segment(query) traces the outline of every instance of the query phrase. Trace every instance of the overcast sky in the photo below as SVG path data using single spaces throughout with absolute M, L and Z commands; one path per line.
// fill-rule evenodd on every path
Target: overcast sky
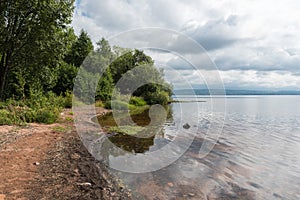
M 220 75 L 226 87 L 234 89 L 264 89 L 281 90 L 300 89 L 300 2 L 296 0 L 275 1 L 271 0 L 204 0 L 147 0 L 77 0 L 73 23 L 74 28 L 77 33 L 83 28 L 89 33 L 94 42 L 103 37 L 108 38 L 121 32 L 133 29 L 147 27 L 160 27 L 175 30 L 192 38 L 204 47 L 209 56 L 219 69 Z M 198 86 L 205 82 L 199 79 L 197 72 L 184 61 L 173 55 L 166 53 L 152 52 L 155 61 L 164 63 L 176 68 L 176 72 L 188 80 L 193 85 Z

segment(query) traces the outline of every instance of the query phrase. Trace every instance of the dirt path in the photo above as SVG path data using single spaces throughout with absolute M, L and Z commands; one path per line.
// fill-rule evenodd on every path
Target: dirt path
M 4 126 L 0 126 L 0 200 L 15 199 L 130 199 L 130 194 L 126 192 L 124 188 L 118 186 L 119 184 L 116 180 L 107 173 L 104 166 L 94 160 L 83 146 L 80 141 L 71 121 L 72 117 L 69 110 L 65 110 L 61 122 L 57 124 L 47 125 L 31 124 L 26 127 Z

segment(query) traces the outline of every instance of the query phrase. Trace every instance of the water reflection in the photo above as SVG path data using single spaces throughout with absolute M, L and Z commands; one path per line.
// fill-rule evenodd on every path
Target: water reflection
M 300 199 L 299 189 L 300 185 L 300 116 L 299 107 L 300 97 L 263 97 L 247 98 L 232 98 L 227 100 L 227 118 L 222 135 L 213 149 L 205 158 L 199 158 L 198 152 L 205 138 L 209 136 L 207 131 L 211 126 L 212 120 L 219 121 L 217 112 L 212 116 L 208 107 L 207 111 L 204 103 L 200 121 L 196 121 L 194 116 L 195 104 L 187 103 L 181 106 L 174 104 L 171 108 L 173 112 L 159 133 L 149 138 L 124 139 L 124 136 L 112 135 L 109 140 L 128 153 L 144 154 L 163 147 L 175 138 L 184 141 L 184 139 L 195 126 L 199 128 L 196 136 L 186 153 L 175 162 L 161 170 L 140 174 L 127 173 L 111 170 L 118 176 L 132 189 L 135 199 L 289 199 Z M 144 126 L 148 125 L 147 114 L 144 113 L 137 118 L 132 118 L 136 123 Z M 188 123 L 191 129 L 183 129 L 188 132 L 178 132 L 184 123 Z M 180 114 L 183 109 L 189 114 L 184 116 Z M 110 155 L 120 156 L 121 154 L 114 154 L 112 149 Z M 262 106 L 272 102 L 269 106 Z M 256 108 L 249 109 L 252 105 Z M 108 126 L 108 122 L 102 124 Z M 292 109 L 295 105 L 297 109 Z
M 158 116 L 152 117 L 158 119 L 158 123 L 147 126 L 152 122 L 153 124 L 153 119 L 151 121 L 149 110 L 148 108 L 142 112 L 137 114 L 131 114 L 130 116 L 131 120 L 136 124 L 132 126 L 126 126 L 128 122 L 127 118 L 127 111 L 123 111 L 118 113 L 118 117 L 117 121 L 121 123 L 117 124 L 116 119 L 112 112 L 101 116 L 98 116 L 97 119 L 102 128 L 104 126 L 105 131 L 109 133 L 108 136 L 109 141 L 113 143 L 117 147 L 121 149 L 130 153 L 144 153 L 150 151 L 155 151 L 165 144 L 169 142 L 164 136 L 164 131 L 162 128 L 165 123 Z M 130 130 L 128 134 L 115 132 L 111 127 L 115 127 L 122 128 L 126 130 Z M 172 121 L 172 113 L 170 108 L 166 106 L 167 114 L 167 121 Z M 139 128 L 144 127 L 146 128 Z

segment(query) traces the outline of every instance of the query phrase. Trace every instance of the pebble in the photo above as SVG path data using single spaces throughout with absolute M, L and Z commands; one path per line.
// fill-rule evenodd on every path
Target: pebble
M 79 174 L 79 170 L 78 169 L 74 169 L 73 172 L 77 174 Z
M 170 187 L 173 187 L 175 185 L 171 182 L 170 181 L 167 185 Z
M 84 183 L 77 183 L 77 185 L 82 186 L 92 186 L 92 184 L 88 182 Z
M 183 125 L 184 130 L 185 129 L 189 129 L 190 127 L 191 126 L 187 123 Z
M 193 193 L 188 193 L 188 196 L 193 197 L 196 195 Z
M 39 166 L 41 164 L 39 162 L 35 162 L 34 165 Z

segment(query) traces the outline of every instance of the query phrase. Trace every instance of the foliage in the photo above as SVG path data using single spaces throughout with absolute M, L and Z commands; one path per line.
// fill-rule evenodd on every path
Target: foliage
M 51 92 L 45 95 L 39 92 L 32 91 L 30 99 L 25 99 L 18 101 L 11 99 L 1 103 L 0 116 L 0 125 L 7 124 L 21 124 L 34 122 L 50 124 L 56 122 L 58 119 L 62 108 L 66 106 L 68 101 L 67 98 L 68 94 L 66 97 L 58 96 Z
M 56 121 L 58 118 L 60 111 L 58 108 L 52 109 L 47 108 L 43 108 L 39 110 L 38 109 L 36 116 L 36 118 L 34 120 L 35 122 L 42 123 L 50 124 L 56 122 Z
M 61 65 L 58 67 L 57 78 L 56 84 L 52 90 L 57 94 L 63 94 L 68 91 L 72 91 L 73 89 L 74 84 L 74 80 L 77 74 L 78 70 L 79 69 L 75 66 L 71 64 L 68 64 L 64 62 L 61 62 Z
M 54 126 L 52 129 L 53 131 L 63 133 L 67 131 L 67 128 L 62 126 Z
M 95 103 L 95 107 L 105 107 L 105 104 L 101 101 L 96 101 Z
M 163 71 L 156 68 L 151 57 L 139 50 L 133 50 L 115 46 L 111 47 L 108 41 L 103 38 L 96 43 L 97 45 L 95 51 L 92 41 L 87 32 L 82 30 L 79 36 L 75 36 L 74 29 L 70 26 L 74 7 L 74 0 L 31 0 L 25 1 L 15 0 L 13 1 L 0 1 L 0 100 L 5 102 L 0 104 L 0 124 L 22 124 L 28 122 L 53 123 L 58 119 L 61 109 L 65 107 L 72 108 L 72 99 L 76 105 L 95 103 L 99 106 L 113 107 L 122 110 L 133 110 L 147 106 L 146 104 L 167 104 L 172 91 L 171 86 L 165 82 Z M 126 73 L 130 73 L 122 87 L 117 88 L 118 98 L 112 100 L 112 92 L 121 77 Z M 137 82 L 149 82 L 133 92 L 131 87 Z M 141 73 L 130 72 L 136 68 L 142 69 Z
M 119 81 L 123 74 L 124 74 L 128 71 L 140 65 L 148 64 L 152 65 L 155 63 L 154 62 L 151 57 L 144 54 L 143 51 L 135 50 L 133 51 L 131 50 L 127 52 L 120 56 L 111 63 L 110 67 L 114 83 L 116 84 Z
M 66 91 L 64 95 L 64 102 L 63 107 L 66 108 L 72 108 L 72 102 L 73 104 L 72 99 L 73 101 L 73 95 L 70 91 Z
M 144 106 L 148 103 L 141 97 L 138 97 L 132 96 L 130 99 L 129 103 L 136 106 Z
M 131 135 L 135 135 L 139 133 L 144 130 L 145 130 L 145 128 L 140 126 L 113 126 L 109 128 L 108 132 L 113 133 L 117 133 Z
M 9 111 L 7 110 L 2 110 L 4 109 L 0 110 L 0 125 L 11 125 L 13 123 L 11 119 L 11 115 Z
M 131 110 L 135 109 L 135 106 L 119 100 L 114 100 L 110 101 L 107 101 L 105 104 L 105 108 L 111 109 L 122 110 Z
M 55 69 L 65 53 L 69 40 L 68 34 L 70 33 L 68 25 L 71 21 L 74 5 L 73 7 L 74 0 L 41 0 L 43 1 L 32 0 L 24 1 L 18 0 L 12 1 L 1 1 L 0 4 L 0 59 L 0 98 L 2 99 L 10 97 L 16 93 L 22 98 L 31 89 L 36 89 L 41 88 L 46 90 L 51 88 L 55 83 Z
M 168 93 L 164 91 L 159 91 L 157 92 L 148 92 L 144 94 L 143 95 L 145 99 L 150 105 L 157 104 L 165 105 L 169 103 L 170 100 L 169 93 Z
M 111 99 L 113 88 L 114 87 L 112 77 L 109 69 L 107 69 L 105 73 L 100 77 L 96 91 L 96 95 L 95 96 L 96 100 L 98 100 L 107 101 Z
M 75 66 L 78 68 L 80 67 L 84 60 L 93 49 L 94 48 L 91 40 L 87 33 L 83 30 L 81 30 L 81 32 L 78 38 L 73 44 L 70 49 L 68 53 L 65 57 L 64 59 L 67 63 Z
M 142 113 L 150 108 L 150 105 L 146 105 L 142 106 L 138 106 L 131 110 L 130 109 L 130 114 L 133 115 L 141 114 Z
M 145 55 L 143 51 L 135 50 L 134 51 L 130 51 L 122 55 L 113 62 L 110 66 L 111 71 L 114 82 L 118 87 L 121 94 L 133 94 L 134 96 L 141 97 L 149 104 L 167 104 L 171 95 L 172 91 L 171 85 L 167 83 L 164 79 L 164 75 L 162 70 L 158 70 L 154 65 L 154 62 L 151 57 Z M 122 84 L 118 84 L 118 80 L 122 77 Z M 143 85 L 136 90 L 135 91 L 137 85 Z M 143 84 L 147 82 L 149 84 Z M 126 74 L 126 76 L 122 75 Z

